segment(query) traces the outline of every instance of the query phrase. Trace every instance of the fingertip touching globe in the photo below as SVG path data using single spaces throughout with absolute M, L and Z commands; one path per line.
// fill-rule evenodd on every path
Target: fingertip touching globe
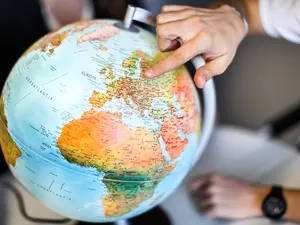
M 188 173 L 197 154 L 201 128 L 201 114 L 200 99 L 187 69 L 183 66 L 154 79 L 147 79 L 142 76 L 143 70 L 152 64 L 166 57 L 168 53 L 161 53 L 158 48 L 155 35 L 135 25 L 134 32 L 118 28 L 116 20 L 92 20 L 74 23 L 47 34 L 36 42 L 21 56 L 12 69 L 3 88 L 0 103 L 1 126 L 0 130 L 1 144 L 3 153 L 12 173 L 27 191 L 44 205 L 64 216 L 77 220 L 93 222 L 108 222 L 133 217 L 145 212 L 163 201 L 178 187 Z

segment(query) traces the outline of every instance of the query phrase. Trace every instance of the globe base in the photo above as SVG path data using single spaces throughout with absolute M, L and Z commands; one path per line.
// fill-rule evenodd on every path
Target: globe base
M 171 222 L 166 213 L 159 207 L 156 207 L 151 210 L 133 218 L 127 220 L 127 224 L 130 225 L 154 225 L 152 224 L 159 225 L 171 225 Z M 78 222 L 76 225 L 95 225 L 95 223 Z M 99 225 L 115 225 L 118 223 L 99 223 Z

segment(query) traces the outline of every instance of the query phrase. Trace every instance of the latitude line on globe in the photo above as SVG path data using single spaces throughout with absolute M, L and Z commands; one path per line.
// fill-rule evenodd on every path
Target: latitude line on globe
M 30 92 L 22 98 L 17 102 L 14 104 L 14 107 L 22 101 L 32 93 L 33 92 Z
M 35 174 L 35 172 L 31 169 L 26 166 L 24 167 L 30 171 Z
M 57 80 L 58 79 L 59 79 L 67 75 L 69 73 L 66 73 L 62 75 L 47 82 L 41 85 L 42 86 L 43 86 Z
M 52 186 L 55 181 L 56 180 L 53 180 L 50 185 L 48 189 L 50 190 Z
M 81 50 L 73 52 L 73 54 L 75 54 L 86 51 L 89 49 L 84 49 L 82 50 Z

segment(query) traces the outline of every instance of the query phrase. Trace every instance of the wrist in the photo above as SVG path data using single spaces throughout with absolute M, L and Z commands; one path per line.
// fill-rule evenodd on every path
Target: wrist
M 212 1 L 208 1 L 207 7 L 211 9 L 215 9 L 221 7 L 221 6 L 226 4 L 230 6 L 235 8 L 244 18 L 248 24 L 249 30 L 247 34 L 249 35 L 260 34 L 265 34 L 265 32 L 260 20 L 259 7 L 258 0 L 210 0 Z
M 245 17 L 242 12 L 233 7 L 232 8 L 236 14 L 240 17 L 244 25 L 244 36 L 246 36 L 248 34 L 249 30 L 249 26 L 247 21 Z
M 264 216 L 263 210 L 262 209 L 262 205 L 265 198 L 270 192 L 271 188 L 271 186 L 259 186 L 255 188 L 254 193 L 254 204 L 252 208 L 252 212 L 253 216 Z
M 248 33 L 248 24 L 245 18 L 241 12 L 242 11 L 239 11 L 234 7 L 230 5 L 225 4 L 221 6 L 220 5 L 219 10 L 226 13 L 226 15 L 225 15 L 227 20 L 232 27 L 235 34 L 238 42 L 237 44 L 239 45 L 241 41 L 245 38 Z
M 232 13 L 233 11 L 234 18 L 231 19 L 239 22 L 235 24 L 238 24 L 239 26 L 239 30 L 243 29 L 243 38 L 247 35 L 249 30 L 249 26 L 245 16 L 245 14 L 243 10 L 239 10 L 239 8 L 229 5 L 225 4 L 219 7 L 222 10 L 228 11 Z

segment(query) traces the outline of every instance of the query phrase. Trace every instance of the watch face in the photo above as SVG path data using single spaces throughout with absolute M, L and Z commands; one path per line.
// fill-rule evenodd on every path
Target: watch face
M 282 199 L 274 197 L 270 197 L 266 202 L 265 207 L 266 212 L 271 216 L 278 216 L 280 215 L 285 211 L 286 207 L 285 203 Z

